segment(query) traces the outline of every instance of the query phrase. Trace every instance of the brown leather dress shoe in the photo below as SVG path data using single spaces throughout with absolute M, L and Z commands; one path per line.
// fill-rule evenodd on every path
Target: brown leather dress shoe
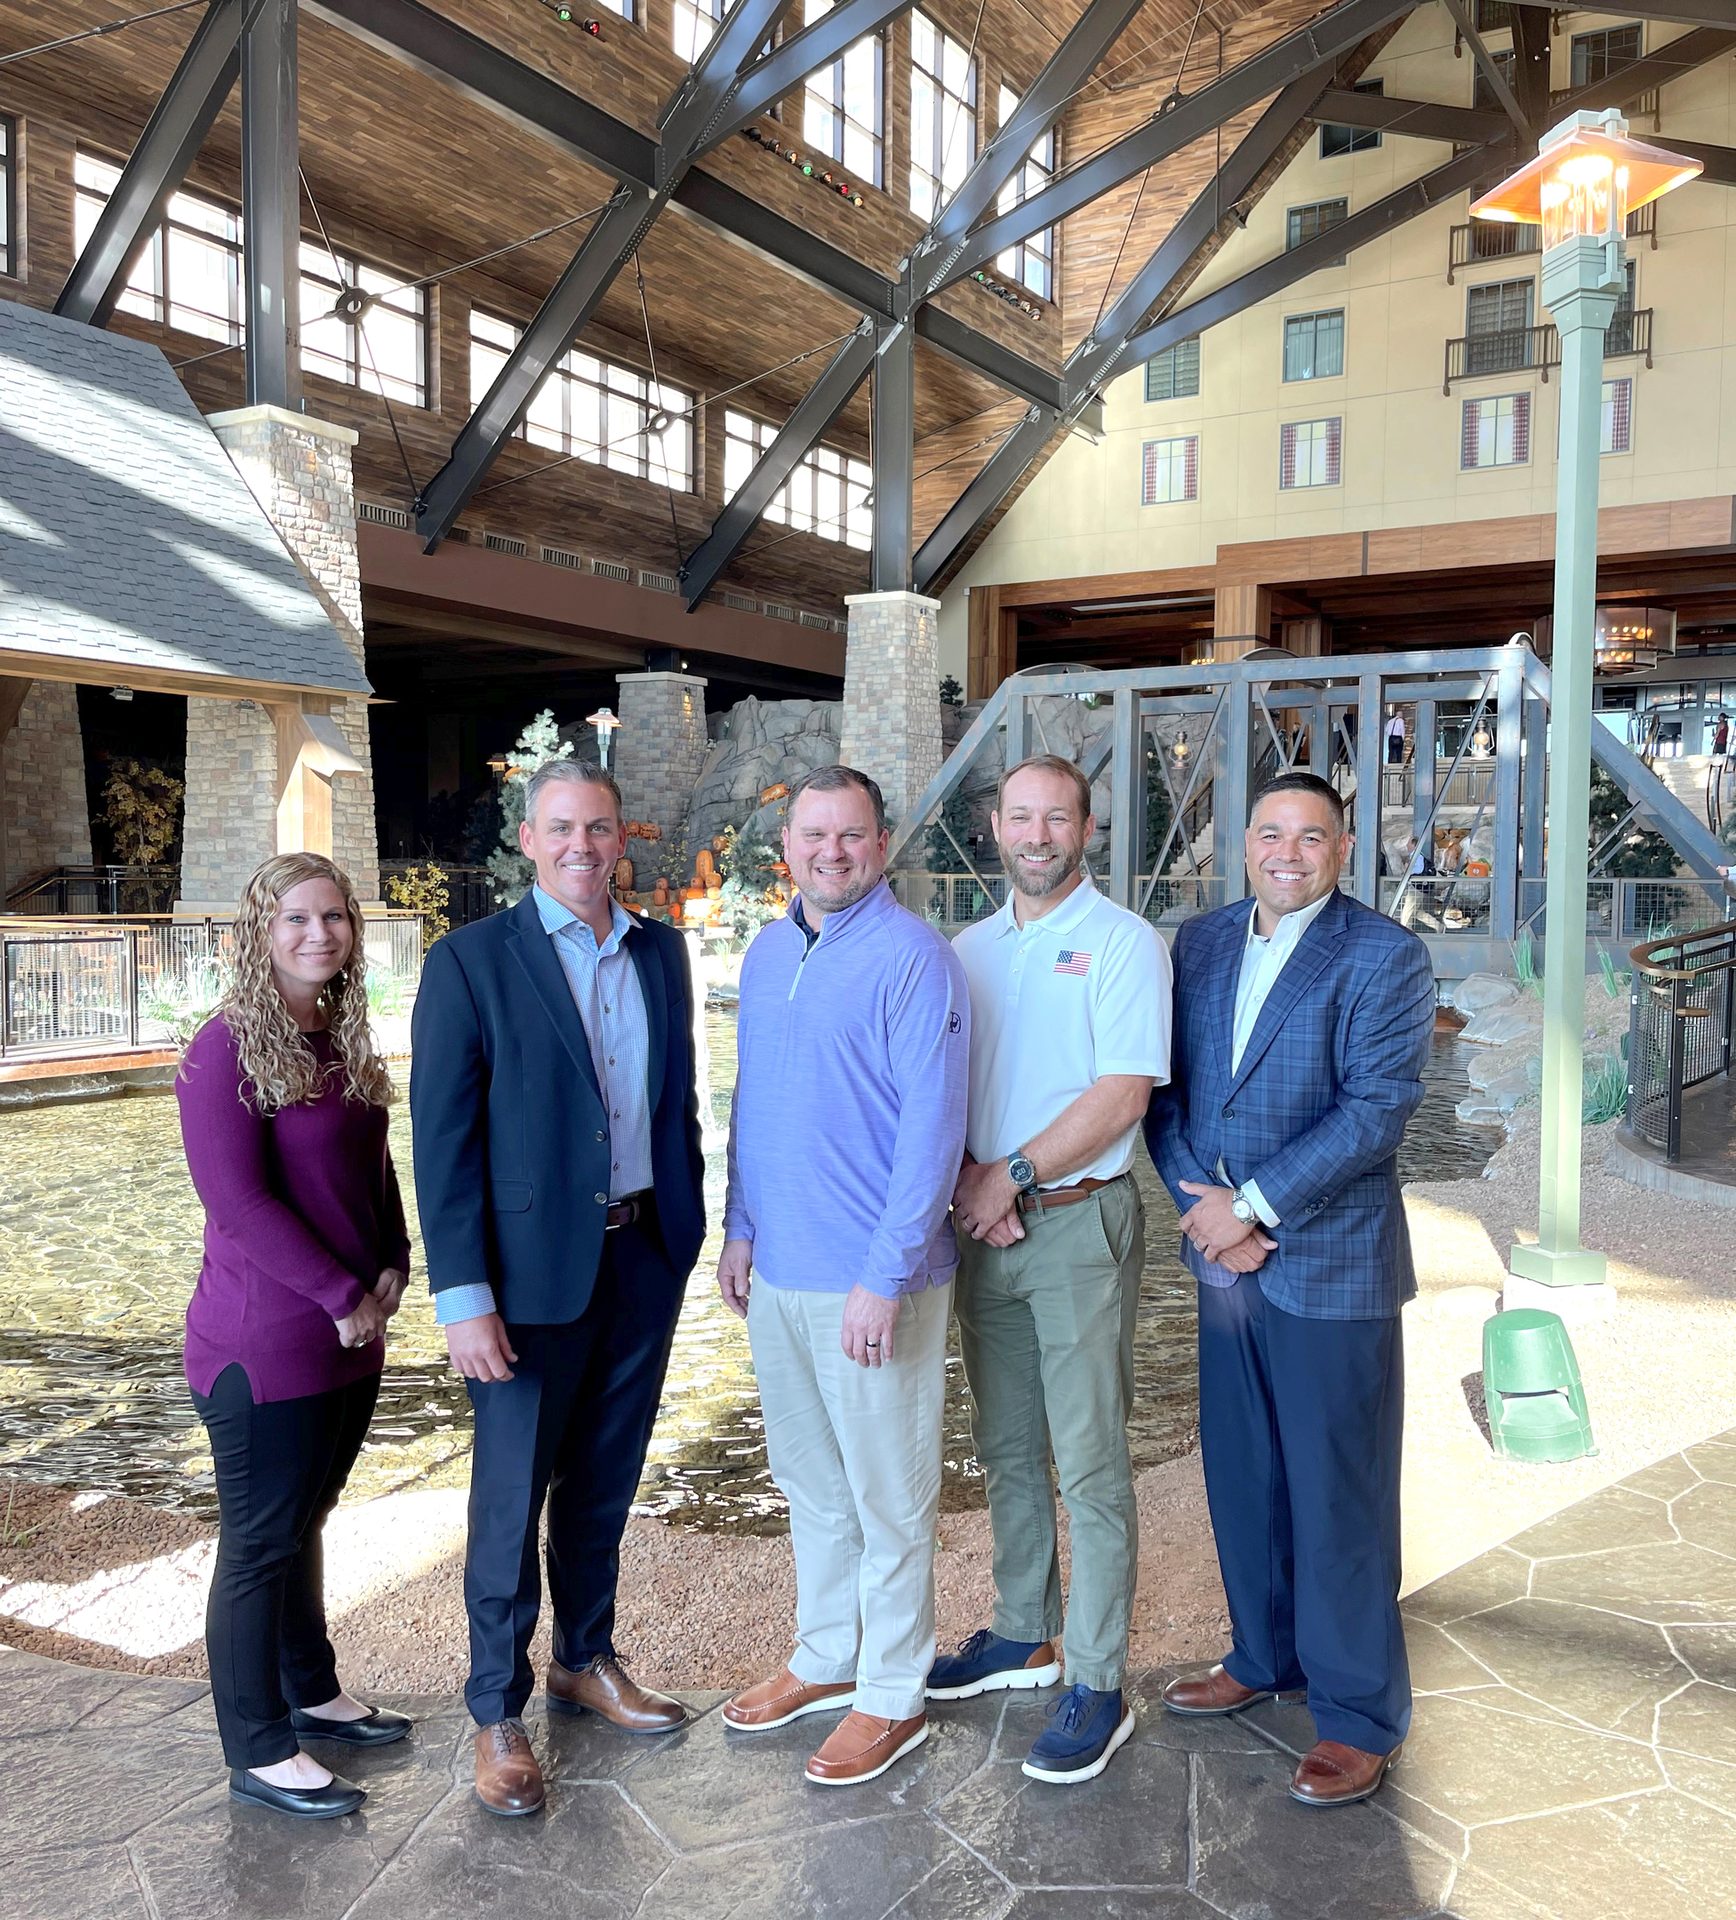
M 852 1711 L 808 1761 L 805 1776 L 813 1783 L 826 1786 L 842 1786 L 862 1783 L 877 1777 L 929 1737 L 925 1713 L 897 1721 Z
M 780 1727 L 804 1715 L 847 1708 L 854 1702 L 855 1682 L 820 1684 L 804 1682 L 785 1669 L 775 1675 L 748 1688 L 723 1705 L 722 1716 L 727 1726 L 738 1731 L 764 1731 Z
M 1176 1714 L 1201 1716 L 1223 1714 L 1235 1711 L 1272 1696 L 1269 1692 L 1247 1688 L 1235 1681 L 1220 1663 L 1204 1674 L 1172 1680 L 1162 1691 L 1161 1700 L 1167 1710 Z
M 687 1708 L 676 1699 L 638 1684 L 614 1657 L 601 1654 L 576 1673 L 551 1660 L 545 1681 L 550 1710 L 573 1713 L 594 1712 L 622 1730 L 637 1734 L 665 1733 L 685 1725 L 688 1718 Z
M 1291 1797 L 1302 1804 L 1314 1806 L 1339 1806 L 1366 1800 L 1378 1790 L 1389 1767 L 1398 1759 L 1398 1751 L 1376 1755 L 1335 1741 L 1321 1740 L 1300 1761 L 1289 1789 Z
M 528 1815 L 544 1805 L 545 1787 L 541 1769 L 521 1721 L 506 1719 L 481 1728 L 475 1736 L 475 1787 L 478 1798 L 489 1811 L 504 1816 Z

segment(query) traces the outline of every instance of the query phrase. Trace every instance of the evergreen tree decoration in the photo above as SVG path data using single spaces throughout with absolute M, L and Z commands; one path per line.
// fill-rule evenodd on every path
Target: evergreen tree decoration
M 1670 843 L 1657 833 L 1643 827 L 1630 820 L 1617 841 L 1605 851 L 1600 873 L 1610 877 L 1662 878 L 1674 875 L 1678 859 Z M 1589 798 L 1589 851 L 1597 853 L 1629 809 L 1624 794 L 1604 771 L 1594 768 Z
M 1162 761 L 1165 749 L 1156 736 L 1149 733 L 1145 737 L 1146 808 L 1145 823 L 1145 861 L 1150 869 L 1160 857 L 1170 827 L 1172 812 Z M 1172 848 L 1171 865 L 1177 851 Z
M 532 774 L 547 762 L 572 757 L 572 745 L 561 738 L 551 710 L 546 708 L 527 725 L 513 746 L 511 768 L 501 789 L 501 824 L 498 845 L 490 854 L 486 863 L 499 904 L 510 906 L 526 893 L 534 880 L 534 867 L 520 849 L 518 829 L 525 816 L 525 788 Z

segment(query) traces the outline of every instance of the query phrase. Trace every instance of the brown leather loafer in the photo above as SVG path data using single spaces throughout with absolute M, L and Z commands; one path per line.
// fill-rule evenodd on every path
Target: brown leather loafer
M 1398 1750 L 1388 1754 L 1373 1754 L 1335 1741 L 1321 1740 L 1302 1758 L 1295 1772 L 1289 1791 L 1292 1799 L 1309 1806 L 1339 1806 L 1366 1800 L 1378 1790 L 1389 1767 L 1398 1759 Z
M 1200 1716 L 1226 1714 L 1272 1696 L 1269 1692 L 1247 1688 L 1235 1681 L 1220 1663 L 1204 1674 L 1172 1680 L 1162 1691 L 1161 1700 L 1167 1710 L 1176 1714 Z
M 806 1779 L 823 1786 L 842 1786 L 862 1783 L 883 1774 L 899 1759 L 923 1743 L 929 1735 L 925 1713 L 896 1721 L 852 1710 L 806 1764 Z
M 637 1734 L 664 1733 L 683 1726 L 689 1717 L 685 1706 L 674 1698 L 642 1686 L 630 1676 L 616 1658 L 602 1654 L 576 1673 L 551 1660 L 545 1681 L 549 1709 L 571 1713 L 594 1712 L 622 1730 Z
M 546 1797 L 543 1775 L 522 1723 L 509 1718 L 481 1728 L 475 1736 L 475 1791 L 487 1810 L 503 1816 L 527 1815 L 541 1808 Z
M 767 1731 L 787 1724 L 804 1715 L 847 1708 L 854 1702 L 855 1682 L 820 1684 L 804 1682 L 785 1669 L 774 1676 L 751 1686 L 727 1702 L 720 1711 L 727 1726 L 738 1731 Z

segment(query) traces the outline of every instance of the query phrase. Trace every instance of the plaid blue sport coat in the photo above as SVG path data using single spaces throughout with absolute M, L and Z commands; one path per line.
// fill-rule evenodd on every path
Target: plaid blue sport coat
M 1435 990 L 1428 949 L 1413 933 L 1342 894 L 1334 894 L 1302 937 L 1265 1001 L 1237 1072 L 1231 1073 L 1234 1004 L 1253 900 L 1234 903 L 1182 924 L 1174 947 L 1175 1013 L 1170 1083 L 1155 1090 L 1144 1129 L 1155 1166 L 1182 1212 L 1194 1203 L 1180 1182 L 1217 1183 L 1219 1162 L 1234 1185 L 1253 1177 L 1280 1224 L 1272 1236 L 1279 1244 L 1256 1274 L 1267 1301 L 1287 1312 L 1317 1320 L 1390 1318 L 1415 1291 L 1414 1267 L 1395 1161 L 1404 1130 L 1423 1097 L 1422 1075 L 1434 1030 Z M 1195 1276 L 1227 1281 L 1223 1268 L 1211 1268 L 1184 1238 L 1182 1256 Z

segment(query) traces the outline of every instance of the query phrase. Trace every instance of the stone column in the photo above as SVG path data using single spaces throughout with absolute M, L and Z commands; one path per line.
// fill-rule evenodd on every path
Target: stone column
M 354 430 L 268 405 L 209 415 L 209 423 L 336 626 L 359 667 L 365 665 L 351 454 L 358 437 Z M 188 703 L 186 822 L 180 904 L 191 909 L 228 908 L 259 861 L 278 850 L 278 729 L 274 714 L 256 705 L 194 697 Z M 367 704 L 356 699 L 332 702 L 332 716 L 360 772 L 341 774 L 332 785 L 332 856 L 348 873 L 362 902 L 377 902 L 380 890 Z
M 706 678 L 674 670 L 617 674 L 619 729 L 615 732 L 611 769 L 621 787 L 626 818 L 656 824 L 667 838 L 678 832 L 689 809 L 709 746 L 704 697 Z
M 6 892 L 36 872 L 64 865 L 88 865 L 92 858 L 82 742 L 75 686 L 67 682 L 0 680 L 0 905 Z
M 942 764 L 941 706 L 939 696 L 938 601 L 909 591 L 895 590 L 845 597 L 848 611 L 844 706 L 840 746 L 840 761 L 872 776 L 882 787 L 890 820 L 895 824 L 907 817 Z

